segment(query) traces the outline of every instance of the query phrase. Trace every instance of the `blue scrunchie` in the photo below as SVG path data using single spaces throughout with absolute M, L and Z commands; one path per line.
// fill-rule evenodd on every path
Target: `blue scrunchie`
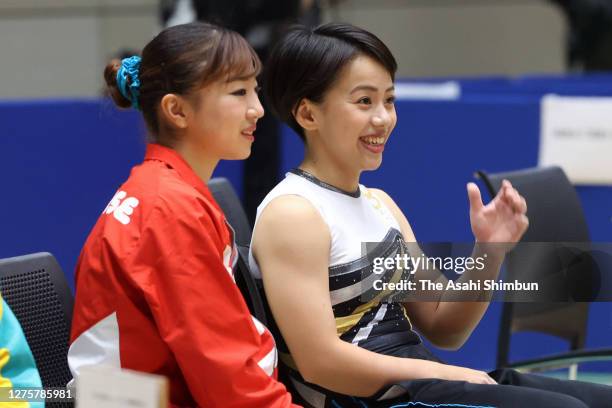
M 128 58 L 124 58 L 121 62 L 121 66 L 118 70 L 116 79 L 119 91 L 120 91 L 121 95 L 131 102 L 134 109 L 139 109 L 139 103 L 138 103 L 140 91 L 139 69 L 141 61 L 141 57 L 137 56 L 133 56 Z M 128 75 L 131 80 L 128 85 Z

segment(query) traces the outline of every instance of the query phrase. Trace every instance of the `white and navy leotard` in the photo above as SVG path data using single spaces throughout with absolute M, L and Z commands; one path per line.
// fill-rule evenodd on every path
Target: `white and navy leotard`
M 291 171 L 266 197 L 258 208 L 257 217 L 272 200 L 282 195 L 295 195 L 305 198 L 314 206 L 330 230 L 331 241 L 329 264 L 329 281 L 330 295 L 338 336 L 343 340 L 371 350 L 386 354 L 403 355 L 395 352 L 398 348 L 411 347 L 410 357 L 438 360 L 422 346 L 420 337 L 414 332 L 403 303 L 380 302 L 381 295 L 373 290 L 372 282 L 377 278 L 386 281 L 408 279 L 409 274 L 402 270 L 389 271 L 382 275 L 373 274 L 373 258 L 408 253 L 398 222 L 382 201 L 361 184 L 356 192 L 346 192 L 323 182 L 303 170 L 297 169 Z M 324 406 L 325 396 L 318 395 L 324 390 L 305 383 L 297 371 L 283 342 L 279 340 L 279 348 L 282 363 L 289 368 L 290 377 L 297 391 L 314 406 Z M 251 252 L 249 258 L 250 269 L 256 279 L 261 279 L 261 272 Z M 280 340 L 280 334 L 273 324 L 273 333 Z

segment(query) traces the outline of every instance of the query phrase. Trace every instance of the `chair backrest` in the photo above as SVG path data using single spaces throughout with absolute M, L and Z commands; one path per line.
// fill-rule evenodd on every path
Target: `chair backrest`
M 67 361 L 73 305 L 73 296 L 67 283 L 63 272 L 51 253 L 34 253 L 0 260 L 0 291 L 5 301 L 9 305 L 23 329 L 26 339 L 34 357 L 44 387 L 64 387 L 72 378 Z
M 208 186 L 215 199 L 225 214 L 227 220 L 235 231 L 238 254 L 238 263 L 236 269 L 236 282 L 253 316 L 254 316 L 274 333 L 278 331 L 272 318 L 267 316 L 272 316 L 266 301 L 262 298 L 263 288 L 260 283 L 254 279 L 249 269 L 248 256 L 252 231 L 244 210 L 241 203 L 230 182 L 224 178 L 214 178 L 209 181 Z M 292 392 L 292 401 L 306 406 L 297 392 Z M 279 378 L 291 391 L 292 387 L 281 371 L 279 374 Z M 276 342 L 283 341 L 277 337 Z
M 223 211 L 227 220 L 234 230 L 236 244 L 242 246 L 249 246 L 252 234 L 252 230 L 245 212 L 237 195 L 229 180 L 220 177 L 211 179 L 207 184 L 213 196 Z
M 560 167 L 546 167 L 491 174 L 480 171 L 477 174 L 484 182 L 492 197 L 496 195 L 504 179 L 508 179 L 526 200 L 528 208 L 527 213 L 531 224 L 520 242 L 560 243 L 565 242 L 588 243 L 590 239 L 586 222 L 578 195 Z M 512 333 L 520 331 L 535 331 L 557 336 L 570 342 L 571 350 L 584 347 L 587 328 L 588 303 L 564 302 L 503 302 L 502 313 L 498 342 L 497 367 L 507 366 L 509 362 L 510 338 Z M 566 279 L 559 267 L 558 260 L 566 255 L 560 247 L 549 246 L 554 249 L 543 258 L 538 248 L 519 245 L 508 254 L 506 261 L 506 280 L 513 279 L 539 281 L 550 277 L 553 272 Z M 586 271 L 580 274 L 580 278 L 588 279 L 591 275 Z M 559 291 L 566 291 L 568 287 L 558 284 Z M 565 293 L 559 293 L 559 298 L 565 297 Z
M 251 274 L 249 268 L 248 258 L 249 248 L 252 232 L 251 228 L 241 203 L 230 182 L 224 178 L 214 178 L 209 181 L 208 186 L 213 196 L 225 214 L 227 220 L 234 230 L 236 244 L 238 249 L 238 261 L 236 269 L 236 283 L 241 291 L 249 309 L 256 318 L 265 325 L 268 325 L 268 320 L 265 312 L 263 300 L 261 296 L 261 289 Z

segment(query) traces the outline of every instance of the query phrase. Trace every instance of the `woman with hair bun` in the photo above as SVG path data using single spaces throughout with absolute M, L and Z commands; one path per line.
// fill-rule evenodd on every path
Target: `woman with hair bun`
M 171 405 L 178 407 L 285 407 L 292 406 L 290 397 L 283 385 L 276 381 L 276 347 L 270 332 L 251 315 L 234 281 L 233 271 L 236 255 L 232 231 L 206 185 L 219 160 L 245 159 L 250 153 L 257 121 L 264 113 L 258 98 L 256 76 L 260 70 L 260 61 L 246 41 L 233 31 L 205 23 L 192 23 L 165 29 L 143 49 L 142 54 L 107 64 L 104 75 L 111 95 L 117 106 L 141 110 L 151 137 L 143 163 L 133 168 L 130 175 L 105 208 L 85 243 L 76 270 L 76 295 L 68 363 L 75 378 L 84 366 L 107 365 L 163 375 L 169 379 Z

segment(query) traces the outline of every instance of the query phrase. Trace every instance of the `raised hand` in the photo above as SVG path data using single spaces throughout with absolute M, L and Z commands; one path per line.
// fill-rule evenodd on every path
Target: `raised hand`
M 515 243 L 519 241 L 529 225 L 528 219 L 526 215 L 527 205 L 525 200 L 511 184 L 508 180 L 503 180 L 502 185 L 498 193 L 490 203 L 486 205 L 483 204 L 479 188 L 475 183 L 468 183 L 467 190 L 470 203 L 470 215 L 471 227 L 477 242 Z

